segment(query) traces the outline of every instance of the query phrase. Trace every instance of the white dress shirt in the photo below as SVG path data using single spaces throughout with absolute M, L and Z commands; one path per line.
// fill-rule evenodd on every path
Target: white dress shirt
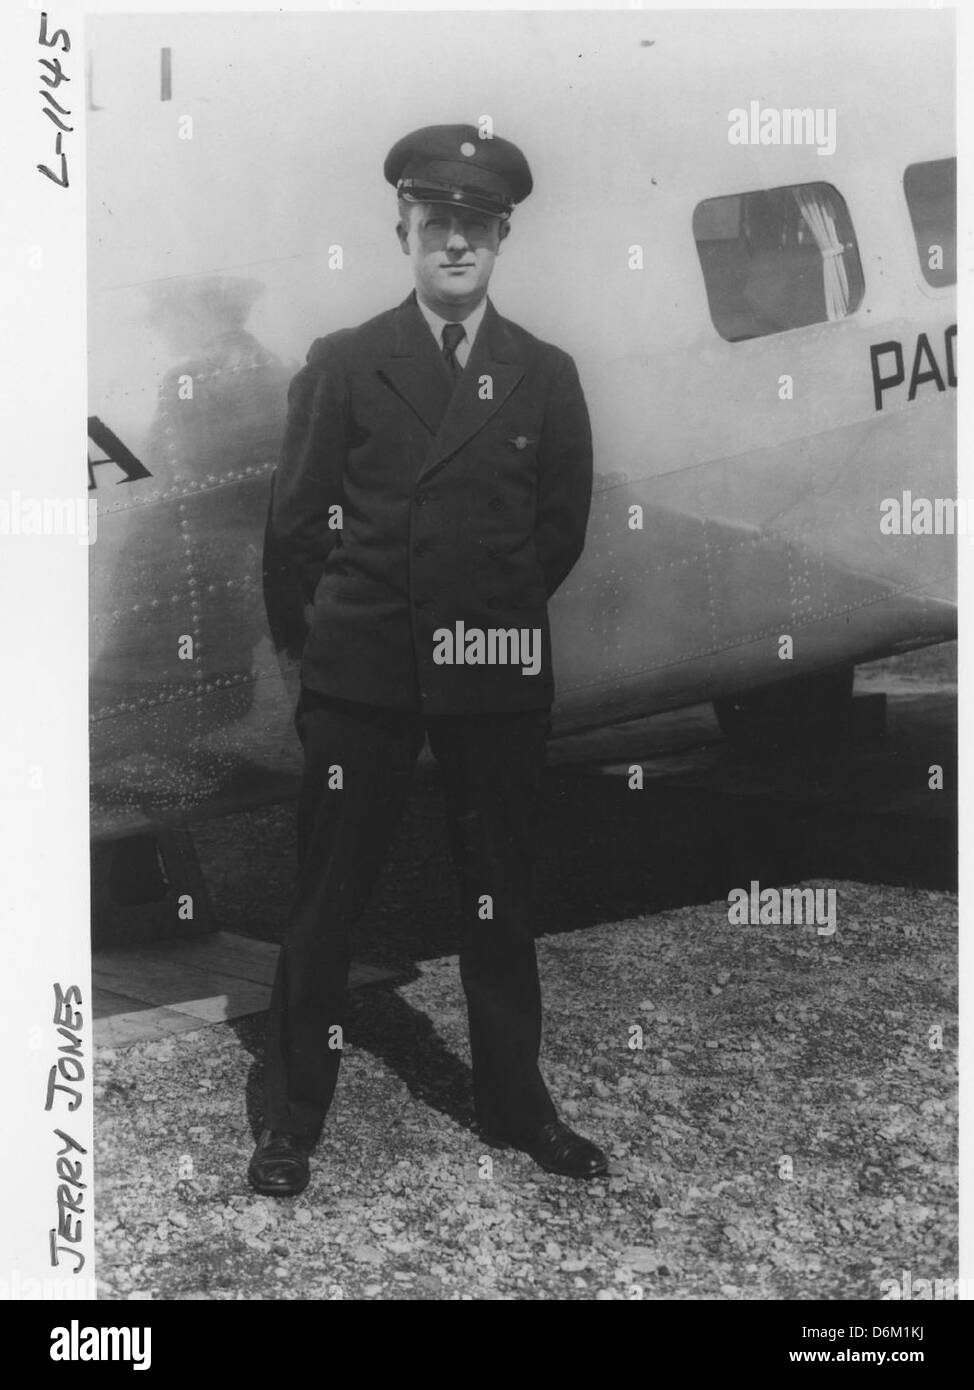
M 462 322 L 466 334 L 458 345 L 455 354 L 461 368 L 465 367 L 474 341 L 486 311 L 487 299 L 486 294 L 478 305 Z M 417 295 L 417 304 L 435 338 L 438 348 L 442 353 L 443 347 L 442 331 L 445 325 L 452 321 L 444 319 L 432 311 Z

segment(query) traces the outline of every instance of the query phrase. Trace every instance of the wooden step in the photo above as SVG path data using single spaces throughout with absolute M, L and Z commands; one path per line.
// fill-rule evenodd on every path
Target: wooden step
M 92 1004 L 96 1045 L 117 1047 L 187 1031 L 267 1010 L 279 946 L 223 931 L 206 935 L 149 942 L 129 946 L 95 949 L 92 954 Z M 352 963 L 349 984 L 354 988 L 395 978 L 395 973 L 372 965 Z

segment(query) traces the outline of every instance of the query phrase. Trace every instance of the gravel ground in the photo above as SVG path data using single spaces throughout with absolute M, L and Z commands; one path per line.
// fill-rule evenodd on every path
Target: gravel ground
M 96 1218 L 100 1296 L 110 1299 L 877 1299 L 884 1277 L 956 1277 L 956 899 L 947 892 L 812 880 L 804 886 L 837 888 L 838 929 L 831 939 L 808 927 L 731 927 L 723 900 L 543 937 L 538 943 L 547 1009 L 542 1068 L 565 1119 L 606 1146 L 613 1161 L 608 1179 L 586 1185 L 542 1174 L 525 1155 L 487 1150 L 472 1129 L 465 1013 L 454 956 L 418 961 L 401 981 L 355 992 L 337 1100 L 315 1158 L 311 1186 L 299 1198 L 280 1201 L 253 1195 L 244 1177 L 258 1115 L 262 1016 L 121 1050 L 96 1049 Z M 633 1024 L 642 1029 L 643 1049 L 630 1048 Z

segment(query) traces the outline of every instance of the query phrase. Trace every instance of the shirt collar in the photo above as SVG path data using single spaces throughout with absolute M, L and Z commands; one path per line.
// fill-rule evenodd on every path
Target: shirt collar
M 487 296 L 485 295 L 477 306 L 462 322 L 464 328 L 466 332 L 466 341 L 471 349 L 487 308 Z M 442 348 L 442 330 L 447 323 L 452 321 L 444 319 L 428 308 L 417 294 L 416 302 L 434 337 L 438 347 Z

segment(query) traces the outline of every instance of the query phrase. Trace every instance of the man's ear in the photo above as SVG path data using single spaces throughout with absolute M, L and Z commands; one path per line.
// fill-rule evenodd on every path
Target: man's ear
M 410 256 L 410 251 L 408 240 L 408 229 L 401 219 L 396 223 L 396 230 L 398 238 L 403 254 Z
M 507 219 L 501 222 L 499 230 L 499 237 L 497 254 L 499 255 L 502 249 L 503 244 L 510 232 L 511 228 L 510 223 Z

